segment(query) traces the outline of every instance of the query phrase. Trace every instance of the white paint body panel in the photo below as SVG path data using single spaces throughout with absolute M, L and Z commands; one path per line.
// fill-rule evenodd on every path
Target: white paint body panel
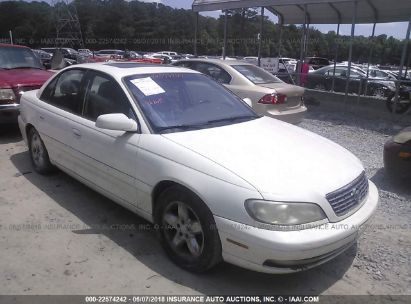
M 330 222 L 346 223 L 350 225 L 361 225 L 369 219 L 378 204 L 378 191 L 370 181 L 370 193 L 356 211 L 345 218 L 337 218 L 325 198 L 326 194 L 344 186 L 359 176 L 364 169 L 358 159 L 346 150 L 329 140 L 290 124 L 266 117 L 247 122 L 200 130 L 159 135 L 151 133 L 136 105 L 132 105 L 137 114 L 141 133 L 98 129 L 92 121 L 59 109 L 40 100 L 41 90 L 23 94 L 19 126 L 26 141 L 26 127 L 29 123 L 38 130 L 48 150 L 52 163 L 87 185 L 147 219 L 152 221 L 152 192 L 155 186 L 162 181 L 173 181 L 186 187 L 198 195 L 213 213 L 218 227 L 223 249 L 223 257 L 226 261 L 254 270 L 268 272 L 290 272 L 290 269 L 268 269 L 261 264 L 267 259 L 304 259 L 316 256 L 335 250 L 337 246 L 354 241 L 359 227 L 344 232 L 326 229 L 320 231 L 312 229 L 291 232 L 267 230 L 253 227 L 256 223 L 245 210 L 244 201 L 251 198 L 268 200 L 317 203 L 324 211 Z M 108 73 L 115 78 L 123 89 L 122 77 L 140 73 L 176 72 L 197 73 L 190 70 L 169 67 L 122 69 L 100 64 L 88 64 L 79 66 Z M 227 242 L 227 238 L 246 244 L 249 250 Z M 235 228 L 238 223 L 251 229 Z

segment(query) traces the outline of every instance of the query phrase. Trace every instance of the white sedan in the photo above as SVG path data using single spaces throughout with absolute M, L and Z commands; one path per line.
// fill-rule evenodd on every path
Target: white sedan
M 79 64 L 62 70 L 49 80 L 40 90 L 27 92 L 22 97 L 19 124 L 23 136 L 28 145 L 34 168 L 40 173 L 46 173 L 57 167 L 92 188 L 157 225 L 162 245 L 172 260 L 182 267 L 191 271 L 205 271 L 223 260 L 253 270 L 271 273 L 283 273 L 303 270 L 328 261 L 352 245 L 377 207 L 378 191 L 372 182 L 367 179 L 360 161 L 349 152 L 333 142 L 295 126 L 271 118 L 258 116 L 247 104 L 222 86 L 200 73 L 189 69 L 132 63 Z

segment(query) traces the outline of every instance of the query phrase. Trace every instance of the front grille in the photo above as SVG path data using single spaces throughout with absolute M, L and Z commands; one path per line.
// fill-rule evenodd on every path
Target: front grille
M 365 175 L 365 172 L 362 172 L 362 174 L 354 180 L 345 186 L 337 190 L 327 194 L 326 198 L 332 207 L 334 211 L 337 216 L 342 216 L 359 205 L 360 202 L 367 196 L 368 192 L 368 181 Z

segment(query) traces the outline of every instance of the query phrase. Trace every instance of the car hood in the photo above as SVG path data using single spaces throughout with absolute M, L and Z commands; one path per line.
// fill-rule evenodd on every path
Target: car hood
M 40 86 L 50 78 L 54 73 L 45 70 L 37 69 L 23 68 L 25 69 L 16 69 L 8 70 L 0 69 L 0 88 L 11 88 L 19 86 Z
M 257 189 L 265 198 L 270 197 L 281 198 L 282 196 L 290 198 L 290 193 L 306 193 L 311 190 L 322 196 L 347 184 L 359 176 L 364 169 L 359 160 L 347 150 L 327 139 L 298 127 L 267 117 L 263 117 L 251 121 L 219 127 L 194 131 L 166 134 L 162 135 L 172 141 L 220 165 L 245 180 Z

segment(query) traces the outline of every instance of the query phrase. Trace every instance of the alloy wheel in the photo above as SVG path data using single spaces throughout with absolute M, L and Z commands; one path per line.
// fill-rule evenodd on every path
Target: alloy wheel
M 165 228 L 165 238 L 174 252 L 184 258 L 194 259 L 200 256 L 203 251 L 204 245 L 204 233 L 198 216 L 194 211 L 194 210 L 184 203 L 179 201 L 174 201 L 168 205 L 163 214 L 162 223 Z

